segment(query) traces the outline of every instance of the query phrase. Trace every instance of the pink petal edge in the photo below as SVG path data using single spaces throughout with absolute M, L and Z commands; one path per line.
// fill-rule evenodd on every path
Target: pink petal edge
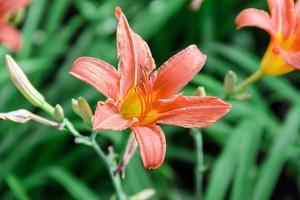
M 31 3 L 31 0 L 0 0 L 0 18 L 2 18 L 9 14 L 15 12 L 25 6 Z
M 107 63 L 101 60 L 95 58 L 87 57 L 79 57 L 73 64 L 70 74 L 83 81 L 91 85 L 92 86 L 104 95 L 109 98 L 116 99 L 118 94 L 119 94 L 119 86 L 120 76 L 119 74 L 114 67 Z
M 143 126 L 131 127 L 139 146 L 140 152 L 143 162 L 145 168 L 159 168 L 163 162 L 165 157 L 166 147 L 166 140 L 163 131 L 159 126 L 155 125 L 149 125 L 147 126 Z
M 198 49 L 196 45 L 190 45 L 190 46 L 181 51 L 172 57 L 168 60 L 155 72 L 157 76 L 154 86 L 153 91 L 155 91 L 157 96 L 156 97 L 157 99 L 162 98 L 168 98 L 174 95 L 191 80 L 193 79 L 196 74 L 200 71 L 204 64 L 206 60 L 206 56 Z
M 94 115 L 93 126 L 93 130 L 95 131 L 102 130 L 106 130 L 121 131 L 126 129 L 134 122 L 125 119 L 119 114 L 117 108 L 112 105 L 108 103 L 103 102 L 99 101 Z
M 227 113 L 231 110 L 231 105 L 225 102 L 221 99 L 217 97 L 207 96 L 202 97 L 196 96 L 186 97 L 188 96 L 179 95 L 171 99 L 161 100 L 157 106 L 160 116 L 157 123 L 174 125 L 183 127 L 187 128 L 200 127 L 207 127 L 213 124 L 223 117 Z
M 250 8 L 242 11 L 236 18 L 236 24 L 238 29 L 251 26 L 257 27 L 266 31 L 273 37 L 276 37 L 276 31 L 273 25 L 269 14 L 265 11 L 252 8 Z
M 285 62 L 294 67 L 298 69 L 299 71 L 300 69 L 300 51 L 298 52 L 289 52 L 282 49 L 278 49 L 279 51 L 279 52 L 285 61 Z
M 21 43 L 21 37 L 19 31 L 9 24 L 0 22 L 0 43 L 2 43 L 6 45 L 8 47 L 13 51 L 16 52 L 20 49 Z
M 122 97 L 126 95 L 130 87 L 137 83 L 138 80 L 140 80 L 143 73 L 150 74 L 155 67 L 155 64 L 150 50 L 147 44 L 139 35 L 132 31 L 125 16 L 120 8 L 116 6 L 115 11 L 115 15 L 119 21 L 117 29 L 117 47 L 119 62 L 119 71 L 121 75 L 121 84 L 120 82 L 121 90 L 121 95 Z

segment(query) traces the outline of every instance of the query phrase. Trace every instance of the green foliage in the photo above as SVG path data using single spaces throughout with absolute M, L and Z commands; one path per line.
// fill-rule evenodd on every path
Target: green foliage
M 151 1 L 129 0 L 125 1 L 117 0 L 34 0 L 27 11 L 24 22 L 20 27 L 22 31 L 23 43 L 21 51 L 13 56 L 24 70 L 33 83 L 52 105 L 61 104 L 65 111 L 65 115 L 75 122 L 76 127 L 83 133 L 88 129 L 73 112 L 71 106 L 71 98 L 85 97 L 94 110 L 98 100 L 104 98 L 89 86 L 67 74 L 73 62 L 78 56 L 90 56 L 101 58 L 117 67 L 117 60 L 115 40 L 116 22 L 113 12 L 116 5 L 121 6 L 134 30 L 145 38 L 151 49 L 158 66 L 172 55 L 193 42 L 209 57 L 202 71 L 184 89 L 185 94 L 192 94 L 198 86 L 204 86 L 208 95 L 224 96 L 223 79 L 229 70 L 236 72 L 239 82 L 258 68 L 260 58 L 268 43 L 267 34 L 253 29 L 236 30 L 234 23 L 235 16 L 245 7 L 254 7 L 267 8 L 264 0 L 223 0 L 219 1 L 205 0 L 198 12 L 192 12 L 189 8 L 189 0 L 155 0 Z M 299 124 L 300 120 L 299 91 L 299 71 L 280 77 L 266 77 L 249 88 L 252 99 L 244 102 L 231 101 L 233 108 L 229 115 L 210 128 L 202 129 L 204 154 L 203 195 L 207 200 L 230 199 L 236 200 L 245 199 L 265 200 L 272 199 L 299 198 L 300 174 Z M 110 199 L 114 194 L 114 189 L 105 167 L 90 148 L 74 143 L 73 138 L 66 134 L 32 122 L 24 125 L 17 125 L 10 122 L 0 121 L 0 199 L 6 200 L 17 199 L 21 200 L 38 199 Z M 157 194 L 151 199 L 195 199 L 194 182 L 194 168 L 196 164 L 193 136 L 189 134 L 189 130 L 168 126 L 162 126 L 166 134 L 168 148 L 165 163 L 160 169 L 152 170 L 144 169 L 138 152 L 134 155 L 127 168 L 123 186 L 127 195 L 133 195 L 147 188 L 154 188 Z M 45 114 L 32 107 L 10 82 L 4 66 L 4 55 L 10 51 L 0 45 L 0 113 L 25 108 L 42 115 Z M 105 132 L 99 134 L 100 145 L 106 150 L 108 146 L 113 145 L 119 158 L 125 148 L 128 132 L 123 133 Z M 287 191 L 279 196 L 278 190 Z M 284 186 L 286 178 L 289 182 L 288 186 Z

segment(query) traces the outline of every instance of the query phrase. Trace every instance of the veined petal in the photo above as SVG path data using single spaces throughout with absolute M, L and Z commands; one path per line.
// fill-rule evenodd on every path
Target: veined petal
M 104 95 L 109 98 L 116 99 L 118 94 L 119 94 L 119 86 L 120 76 L 116 69 L 114 67 L 107 63 L 101 60 L 95 58 L 87 57 L 79 57 L 74 63 L 70 72 L 70 74 L 71 74 L 77 78 L 89 84 L 95 88 Z
M 300 70 L 300 51 L 298 52 L 291 52 L 283 50 L 284 49 L 279 49 L 279 52 L 287 64 L 289 64 L 289 65 L 294 67 Z
M 155 81 L 153 90 L 156 95 L 156 99 L 163 98 L 169 98 L 175 94 L 183 87 L 200 71 L 204 64 L 207 56 L 200 52 L 196 45 L 190 45 L 190 46 L 176 54 L 167 61 L 158 69 L 157 74 L 156 81 Z
M 197 96 L 193 96 L 189 97 L 181 95 L 179 95 L 172 99 L 162 100 L 156 105 L 156 108 L 160 114 L 159 115 L 159 119 L 156 123 L 168 124 L 180 126 L 187 128 L 198 127 L 207 127 L 211 125 L 217 121 L 221 118 L 231 109 L 231 105 L 216 97 L 206 96 L 201 97 Z
M 287 36 L 294 31 L 294 29 L 296 25 L 296 12 L 294 2 L 294 0 L 268 0 L 268 3 L 271 15 L 271 18 L 273 22 L 276 27 L 277 31 L 283 34 L 283 36 Z
M 18 31 L 14 27 L 9 24 L 2 22 L 0 22 L 0 43 L 2 43 L 9 47 L 11 50 L 16 52 L 17 51 L 20 49 L 21 41 L 21 37 Z
M 119 21 L 117 31 L 117 46 L 119 62 L 119 71 L 121 75 L 121 84 L 120 82 L 121 90 L 121 96 L 124 97 L 132 86 L 137 84 L 141 78 L 145 72 L 147 76 L 152 72 L 155 67 L 155 64 L 150 50 L 146 42 L 138 35 L 132 31 L 129 25 L 125 16 L 120 8 L 116 6 L 115 13 L 116 16 Z
M 150 125 L 148 126 L 141 126 L 133 127 L 131 128 L 134 134 L 139 146 L 140 152 L 143 162 L 145 168 L 156 168 L 160 167 L 163 162 L 165 157 L 166 147 L 166 142 L 165 137 L 163 131 L 159 126 L 155 125 Z
M 1 18 L 11 13 L 16 11 L 21 8 L 31 3 L 31 0 L 0 0 L 0 18 Z
M 120 131 L 128 128 L 132 123 L 132 121 L 127 120 L 122 117 L 118 112 L 117 108 L 115 106 L 108 103 L 102 102 L 98 102 L 98 104 L 94 115 L 93 126 L 93 130 L 109 130 Z
M 243 10 L 238 16 L 237 15 L 236 22 L 237 28 L 240 29 L 240 28 L 252 26 L 260 28 L 266 31 L 273 37 L 277 36 L 276 35 L 276 31 L 273 25 L 269 14 L 265 11 L 252 8 L 251 8 Z

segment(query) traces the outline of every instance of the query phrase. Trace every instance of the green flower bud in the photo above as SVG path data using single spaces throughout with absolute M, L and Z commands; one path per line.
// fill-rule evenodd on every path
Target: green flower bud
M 230 71 L 226 74 L 224 82 L 224 91 L 226 96 L 230 96 L 234 91 L 235 86 L 236 84 L 237 78 L 236 74 L 232 71 Z

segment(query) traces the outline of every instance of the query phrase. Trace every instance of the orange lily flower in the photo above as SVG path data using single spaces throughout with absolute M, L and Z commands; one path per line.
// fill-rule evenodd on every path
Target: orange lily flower
M 12 50 L 16 52 L 20 49 L 21 41 L 21 37 L 19 31 L 14 28 L 16 27 L 14 27 L 6 21 L 8 16 L 21 8 L 26 6 L 27 5 L 32 1 L 30 0 L 0 0 L 0 43 L 2 43 L 6 45 Z
M 300 70 L 300 1 L 294 4 L 294 0 L 268 0 L 268 4 L 270 9 L 270 15 L 265 11 L 252 8 L 246 9 L 240 13 L 236 19 L 236 23 L 238 28 L 249 26 L 254 26 L 262 29 L 266 31 L 270 34 L 271 39 L 268 47 L 263 57 L 261 64 L 261 69 L 263 74 L 272 75 L 279 75 L 287 73 L 296 69 Z
M 203 97 L 197 96 L 188 97 L 181 94 L 175 95 L 178 91 L 190 81 L 200 70 L 204 64 L 206 59 L 205 55 L 201 53 L 195 45 L 191 45 L 174 56 L 166 62 L 157 70 L 149 48 L 146 42 L 130 28 L 126 18 L 118 6 L 115 10 L 115 15 L 119 21 L 117 31 L 117 46 L 119 62 L 118 71 L 111 65 L 101 60 L 95 58 L 83 57 L 77 59 L 74 63 L 70 73 L 79 79 L 91 85 L 107 97 L 105 102 L 100 101 L 97 106 L 94 117 L 93 124 L 93 130 L 110 130 L 121 131 L 130 127 L 139 146 L 140 151 L 143 162 L 145 168 L 157 168 L 163 163 L 166 149 L 166 143 L 164 134 L 162 130 L 156 123 L 163 124 L 170 124 L 188 128 L 195 127 L 207 127 L 214 123 L 222 117 L 230 110 L 231 106 L 217 97 L 213 97 L 207 96 Z

